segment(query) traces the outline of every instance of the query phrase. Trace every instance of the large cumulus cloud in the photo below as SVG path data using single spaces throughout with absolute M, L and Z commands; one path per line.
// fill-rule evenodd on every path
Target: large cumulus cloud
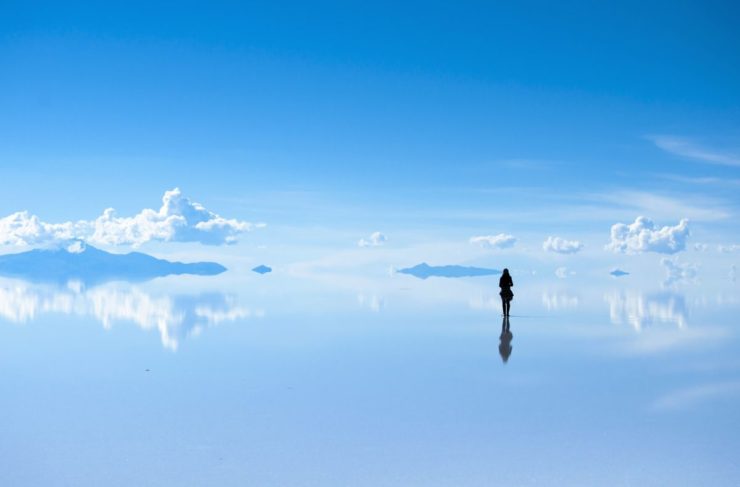
M 690 233 L 687 219 L 683 219 L 676 225 L 657 228 L 653 221 L 641 215 L 632 224 L 617 223 L 611 227 L 611 239 L 606 248 L 615 252 L 630 253 L 654 252 L 668 254 L 673 254 L 685 250 L 687 239 Z
M 28 245 L 32 246 L 43 245 L 58 241 L 68 241 L 77 238 L 84 230 L 85 222 L 70 222 L 55 224 L 43 222 L 35 215 L 30 214 L 26 211 L 20 211 L 0 219 L 0 245 Z
M 240 235 L 262 225 L 222 217 L 208 210 L 200 204 L 186 197 L 176 188 L 165 192 L 159 210 L 145 209 L 132 217 L 122 217 L 117 215 L 114 209 L 108 208 L 96 220 L 59 223 L 49 223 L 41 221 L 37 216 L 24 211 L 15 213 L 0 220 L 0 244 L 37 246 L 48 245 L 78 239 L 94 244 L 111 245 L 131 245 L 135 247 L 150 241 L 173 242 L 198 242 L 211 245 L 218 245 L 235 243 Z

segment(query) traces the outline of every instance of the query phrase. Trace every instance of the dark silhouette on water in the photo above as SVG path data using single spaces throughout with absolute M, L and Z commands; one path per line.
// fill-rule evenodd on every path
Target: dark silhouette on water
M 499 352 L 503 362 L 506 364 L 511 354 L 512 350 L 511 342 L 513 338 L 513 335 L 510 331 L 510 325 L 508 316 L 503 316 L 502 329 L 500 337 Z
M 499 281 L 499 286 L 501 289 L 500 294 L 502 301 L 502 309 L 503 315 L 509 317 L 510 303 L 514 295 L 510 288 L 513 287 L 513 281 L 509 272 L 505 267 Z

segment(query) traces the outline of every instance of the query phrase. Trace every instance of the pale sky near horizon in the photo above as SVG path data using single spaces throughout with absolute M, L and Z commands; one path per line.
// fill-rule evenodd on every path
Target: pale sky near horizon
M 740 10 L 735 2 L 625 2 L 608 7 L 580 1 L 561 6 L 542 1 L 492 7 L 488 2 L 424 3 L 424 8 L 394 3 L 234 3 L 152 5 L 146 2 L 105 3 L 3 2 L 0 13 L 0 218 L 25 210 L 50 224 L 94 220 L 112 206 L 120 217 L 133 217 L 146 208 L 159 210 L 163 193 L 178 186 L 186 197 L 227 220 L 267 224 L 237 236 L 240 243 L 229 250 L 190 246 L 191 254 L 252 252 L 257 247 L 270 247 L 270 259 L 287 262 L 346 248 L 352 261 L 361 252 L 398 251 L 377 261 L 412 255 L 437 263 L 518 261 L 522 267 L 577 268 L 579 257 L 606 267 L 648 259 L 656 267 L 665 256 L 718 278 L 740 263 L 740 88 L 740 35 L 736 27 Z M 607 249 L 613 223 L 630 224 L 643 215 L 656 224 L 629 256 Z M 560 253 L 544 250 L 543 244 L 548 236 L 561 237 Z M 140 247 L 166 253 L 168 248 L 154 238 Z M 513 244 L 500 246 L 499 235 L 516 237 Z M 105 242 L 123 241 L 107 233 Z M 678 227 L 688 218 L 688 233 Z

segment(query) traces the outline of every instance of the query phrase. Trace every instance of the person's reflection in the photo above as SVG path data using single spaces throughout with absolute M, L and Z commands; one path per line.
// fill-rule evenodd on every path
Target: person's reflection
M 500 337 L 499 352 L 503 362 L 506 363 L 511 355 L 512 349 L 511 342 L 513 338 L 513 335 L 510 330 L 509 316 L 504 316 L 502 324 L 502 329 Z

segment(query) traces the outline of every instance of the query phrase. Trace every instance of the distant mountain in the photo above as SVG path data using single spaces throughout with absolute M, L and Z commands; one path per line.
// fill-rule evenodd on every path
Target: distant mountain
M 272 271 L 272 268 L 268 266 L 264 265 L 260 265 L 254 268 L 251 270 L 257 273 L 262 274 L 268 273 Z
M 450 278 L 483 276 L 500 274 L 501 271 L 493 269 L 454 265 L 436 266 L 431 266 L 426 263 L 422 263 L 412 267 L 398 270 L 397 272 L 414 276 L 421 279 L 426 279 L 429 277 L 446 277 Z
M 627 275 L 629 275 L 629 272 L 624 271 L 620 269 L 615 269 L 610 272 L 611 276 L 620 277 Z
M 66 249 L 37 249 L 21 253 L 0 255 L 0 275 L 22 278 L 33 281 L 41 281 L 66 282 L 70 280 L 79 280 L 87 284 L 116 280 L 140 281 L 174 274 L 215 275 L 226 271 L 225 267 L 217 263 L 209 262 L 186 263 L 163 260 L 138 252 L 123 254 L 113 254 L 78 242 Z

